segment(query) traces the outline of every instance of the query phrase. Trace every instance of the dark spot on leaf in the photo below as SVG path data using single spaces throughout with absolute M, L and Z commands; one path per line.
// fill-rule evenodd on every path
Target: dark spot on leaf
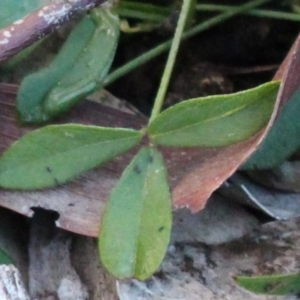
M 46 170 L 48 173 L 52 173 L 52 169 L 51 168 L 47 166 L 46 169 Z
M 290 288 L 288 294 L 293 294 L 291 295 L 296 294 L 296 290 L 292 288 L 291 290 Z
M 269 283 L 265 285 L 264 290 L 265 292 L 270 293 L 275 291 L 278 285 L 278 282 L 272 282 L 274 283 Z
M 141 170 L 139 166 L 137 165 L 135 165 L 134 168 L 134 172 L 137 172 L 135 173 L 140 174 L 141 172 Z
M 152 155 L 149 155 L 148 157 L 148 161 L 149 163 L 153 163 L 153 159 L 154 160 Z
M 165 227 L 163 226 L 162 226 L 157 230 L 160 232 L 162 232 L 163 231 Z
M 59 185 L 60 184 L 57 178 L 54 177 L 54 181 L 56 185 Z

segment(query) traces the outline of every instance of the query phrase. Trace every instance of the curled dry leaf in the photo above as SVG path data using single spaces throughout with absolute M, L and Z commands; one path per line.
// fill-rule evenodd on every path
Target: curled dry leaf
M 173 206 L 178 207 L 188 207 L 193 211 L 201 211 L 209 197 L 258 147 L 275 120 L 279 108 L 299 86 L 287 80 L 296 69 L 300 67 L 299 44 L 299 37 L 292 51 L 285 61 L 276 79 L 284 79 L 282 84 L 271 119 L 265 128 L 247 140 L 228 146 L 217 148 L 178 148 L 164 147 L 160 149 L 164 156 L 169 174 L 169 180 L 172 188 Z M 136 149 L 106 164 L 102 167 L 85 173 L 75 180 L 65 185 L 52 189 L 40 191 L 25 192 L 0 190 L 0 205 L 29 216 L 33 215 L 31 209 L 37 206 L 57 211 L 60 215 L 57 224 L 60 228 L 87 235 L 94 236 L 98 235 L 100 220 L 108 195 L 120 176 L 122 171 L 136 153 Z M 132 114 L 115 109 L 106 107 L 98 103 L 86 101 L 71 111 L 68 117 L 58 121 L 62 123 L 73 122 L 115 127 L 124 127 L 138 129 L 147 123 L 147 119 L 139 114 Z M 16 89 L 0 84 L 0 126 L 1 130 L 0 139 L 0 154 L 4 151 L 10 144 L 21 136 L 33 129 L 28 127 L 20 127 L 15 119 L 15 107 Z

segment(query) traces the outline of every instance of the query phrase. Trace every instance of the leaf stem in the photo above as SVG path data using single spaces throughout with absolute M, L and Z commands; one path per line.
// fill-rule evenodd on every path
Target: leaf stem
M 193 0 L 183 0 L 183 3 L 178 22 L 175 32 L 174 39 L 172 40 L 172 44 L 166 65 L 161 80 L 160 84 L 154 103 L 150 118 L 149 123 L 155 119 L 161 110 L 166 93 L 174 66 L 179 47 L 187 19 L 190 14 L 190 6 Z
M 254 0 L 230 10 L 231 11 L 227 10 L 219 15 L 201 23 L 193 27 L 185 32 L 182 36 L 182 41 L 193 36 L 212 27 L 217 25 L 226 20 L 238 14 L 242 13 L 272 0 Z M 168 50 L 172 44 L 172 39 L 161 44 L 141 55 L 125 64 L 108 75 L 104 83 L 105 86 L 109 84 L 135 69 L 139 66 L 147 62 L 157 56 Z

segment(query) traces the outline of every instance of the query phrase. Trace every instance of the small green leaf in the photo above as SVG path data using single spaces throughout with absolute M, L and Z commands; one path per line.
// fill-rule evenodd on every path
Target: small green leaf
M 101 8 L 96 8 L 92 11 L 91 16 L 96 26 L 95 30 L 92 37 L 74 65 L 60 81 L 51 91 L 47 96 L 45 100 L 45 110 L 49 115 L 54 116 L 66 111 L 84 97 L 97 89 L 101 88 L 102 83 L 106 76 L 112 63 L 116 50 L 118 44 L 120 27 L 119 23 L 119 19 L 117 15 L 112 14 L 110 10 Z
M 157 144 L 168 146 L 184 146 L 189 147 L 196 146 L 213 147 L 224 146 L 244 140 L 249 138 L 266 126 L 271 116 L 279 87 L 279 82 L 270 82 L 258 87 L 245 91 L 233 94 L 192 99 L 180 103 L 162 112 L 149 126 L 149 134 L 152 141 Z
M 300 128 L 299 116 L 300 106 L 300 90 L 299 88 L 282 108 L 278 117 L 275 121 L 270 131 L 259 148 L 242 167 L 243 170 L 271 169 L 278 167 L 296 151 L 300 148 L 300 140 L 299 136 Z
M 33 123 L 38 123 L 45 122 L 52 118 L 65 112 L 87 95 L 93 92 L 95 89 L 100 88 L 103 81 L 108 72 L 114 57 L 119 37 L 119 19 L 107 9 L 99 8 L 95 8 L 90 15 L 85 16 L 81 22 L 74 28 L 60 51 L 48 68 L 39 71 L 26 77 L 22 83 L 17 98 L 17 106 L 20 119 L 24 122 Z
M 38 189 L 47 187 L 51 187 L 61 184 L 78 175 L 82 172 L 90 169 L 123 153 L 131 148 L 139 142 L 142 137 L 142 133 L 134 130 L 117 128 L 105 128 L 93 126 L 86 126 L 74 124 L 69 124 L 65 125 L 57 125 L 47 126 L 32 132 L 23 137 L 12 145 L 3 155 L 0 159 L 0 187 L 19 189 Z
M 260 294 L 277 295 L 283 295 L 300 294 L 300 274 L 276 275 L 265 276 L 247 277 L 237 277 L 236 282 L 242 287 L 252 292 Z
M 0 248 L 0 265 L 7 264 L 13 264 L 13 262 L 11 258 Z
M 44 107 L 44 101 L 50 91 L 59 81 L 72 67 L 80 54 L 84 49 L 91 38 L 96 27 L 91 18 L 87 16 L 74 28 L 70 35 L 58 54 L 48 68 L 39 71 L 28 76 L 22 81 L 17 97 L 17 107 L 21 120 L 25 122 L 42 122 L 48 120 L 49 116 Z
M 124 172 L 116 186 L 113 190 L 108 201 L 105 212 L 102 218 L 100 233 L 99 245 L 101 260 L 110 273 L 120 278 L 125 278 L 134 277 L 140 280 L 144 280 L 151 276 L 159 266 L 165 254 L 170 237 L 171 225 L 171 211 L 172 207 L 166 171 L 161 154 L 156 149 L 150 148 L 142 148 Z

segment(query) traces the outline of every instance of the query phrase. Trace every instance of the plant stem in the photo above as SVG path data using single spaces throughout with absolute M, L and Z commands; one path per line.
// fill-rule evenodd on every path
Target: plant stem
M 170 8 L 148 4 L 141 3 L 128 1 L 121 1 L 118 10 L 119 15 L 123 17 L 134 18 L 143 20 L 160 22 L 167 18 L 170 14 L 172 10 Z
M 229 11 L 225 11 L 225 12 L 204 22 L 193 27 L 185 32 L 182 36 L 182 41 L 193 36 L 212 27 L 217 25 L 226 20 L 236 15 L 251 9 L 262 4 L 263 4 L 268 2 L 272 0 L 255 0 L 247 3 L 243 5 L 237 7 Z M 172 39 L 161 44 L 141 55 L 125 64 L 108 75 L 104 83 L 105 86 L 109 84 L 135 69 L 142 64 L 147 62 L 157 56 L 168 50 L 172 44 Z
M 244 14 L 260 17 L 265 17 L 284 20 L 293 21 L 300 21 L 300 14 L 287 12 L 273 11 L 271 10 L 257 9 L 246 11 L 241 13 Z M 237 6 L 224 5 L 204 4 L 199 4 L 195 7 L 197 11 L 220 11 L 222 12 L 231 10 L 237 7 Z
M 193 0 L 183 0 L 183 3 L 175 33 L 174 37 L 166 65 L 161 80 L 160 84 L 151 114 L 150 118 L 149 123 L 155 119 L 161 110 L 166 93 L 169 83 L 172 71 L 173 71 L 174 65 L 178 51 L 185 25 L 190 12 L 190 6 Z
M 195 19 L 196 10 L 197 0 L 192 0 L 190 4 L 190 6 L 188 14 L 185 28 L 187 29 L 192 27 L 193 23 L 194 23 Z

